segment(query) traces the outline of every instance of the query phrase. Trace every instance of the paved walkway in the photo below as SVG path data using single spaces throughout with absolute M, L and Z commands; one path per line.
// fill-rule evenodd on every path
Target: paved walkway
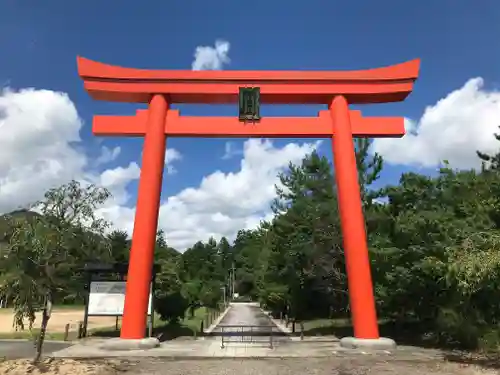
M 0 340 L 0 356 L 8 359 L 27 358 L 34 358 L 36 350 L 33 341 L 25 340 Z M 51 355 L 51 353 L 70 347 L 73 344 L 66 342 L 62 342 L 44 341 L 43 351 L 44 355 Z
M 283 333 L 281 329 L 272 322 L 268 315 L 264 313 L 264 312 L 257 303 L 233 303 L 217 324 L 212 331 L 212 334 L 217 335 L 223 334 L 228 335 L 244 337 L 257 336 L 267 336 L 281 334 Z
M 234 303 L 219 323 L 219 326 L 229 325 L 246 326 L 257 326 L 268 331 L 269 327 L 274 327 L 274 325 L 270 319 L 256 303 Z
M 209 331 L 209 337 L 219 341 L 221 348 L 228 345 L 243 344 L 267 346 L 272 347 L 290 339 L 288 335 L 270 319 L 268 315 L 261 309 L 258 303 L 232 303 L 229 308 Z

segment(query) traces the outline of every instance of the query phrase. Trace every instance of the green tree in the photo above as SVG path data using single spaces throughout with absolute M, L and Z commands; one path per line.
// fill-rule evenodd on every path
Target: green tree
M 370 156 L 370 147 L 372 143 L 372 140 L 368 138 L 355 138 L 356 161 L 358 174 L 358 179 L 362 201 L 364 206 L 370 205 L 373 203 L 373 199 L 377 197 L 377 193 L 369 189 L 371 185 L 380 178 L 380 174 L 383 168 L 383 159 L 377 152 Z
M 476 151 L 478 157 L 482 160 L 482 164 L 483 170 L 493 170 L 497 171 L 500 170 L 500 152 L 498 152 L 492 155 L 479 151 Z M 494 136 L 497 141 L 500 141 L 500 134 L 495 133 Z
M 128 232 L 121 230 L 114 230 L 107 235 L 110 245 L 111 256 L 114 261 L 118 263 L 128 263 L 131 243 L 128 237 Z
M 159 230 L 157 234 L 155 252 L 155 263 L 160 266 L 160 270 L 156 277 L 156 281 L 154 299 L 155 310 L 160 316 L 162 320 L 176 323 L 184 317 L 185 312 L 188 307 L 188 302 L 184 297 L 182 293 L 182 283 L 179 276 L 178 263 L 181 255 L 174 249 L 169 247 L 163 230 Z
M 50 315 L 45 307 L 52 305 L 57 296 L 67 294 L 67 289 L 75 287 L 77 277 L 68 279 L 67 275 L 73 273 L 77 274 L 87 259 L 109 258 L 110 254 L 107 241 L 103 240 L 107 222 L 95 216 L 95 210 L 107 200 L 110 195 L 108 191 L 91 185 L 83 187 L 77 180 L 47 191 L 43 199 L 31 207 L 41 213 L 30 220 L 11 220 L 8 237 L 8 244 L 0 261 L 0 268 L 7 270 L 0 278 L 0 294 L 12 301 L 14 309 L 14 325 L 18 328 L 24 329 L 23 319 L 27 317 L 30 330 L 35 320 L 35 311 L 43 306 L 41 331 L 38 337 L 36 361 L 40 358 L 46 328 Z

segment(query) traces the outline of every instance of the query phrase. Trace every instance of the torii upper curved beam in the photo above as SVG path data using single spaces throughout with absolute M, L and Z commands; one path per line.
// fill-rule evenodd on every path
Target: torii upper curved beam
M 415 81 L 418 77 L 420 60 L 416 59 L 392 66 L 366 70 L 352 71 L 197 71 L 175 70 L 152 70 L 127 68 L 105 64 L 77 56 L 78 71 L 80 76 L 84 81 L 84 87 L 94 99 L 119 102 L 148 102 L 153 94 L 163 94 L 168 95 L 170 103 L 221 103 L 233 103 L 238 102 L 239 87 L 260 87 L 260 99 L 262 103 L 273 104 L 329 104 L 335 95 L 344 95 L 350 104 L 394 102 L 403 100 L 411 93 Z

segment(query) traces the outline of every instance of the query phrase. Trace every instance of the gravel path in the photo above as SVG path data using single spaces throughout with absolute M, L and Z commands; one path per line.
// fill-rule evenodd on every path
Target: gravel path
M 493 375 L 499 373 L 495 370 L 483 370 L 474 366 L 466 367 L 457 364 L 440 361 L 386 361 L 374 358 L 359 358 L 312 358 L 290 359 L 266 359 L 254 360 L 250 359 L 206 360 L 172 361 L 156 359 L 145 359 L 128 365 L 124 375 L 202 375 L 210 374 L 223 375 L 306 375 L 361 375 L 365 374 L 388 375 L 410 374 L 415 375 L 426 375 L 430 374 L 445 375 Z
M 421 375 L 491 375 L 498 374 L 497 369 L 484 369 L 474 366 L 467 366 L 435 360 L 431 361 L 401 361 L 395 360 L 385 361 L 381 359 L 356 357 L 358 358 L 324 358 L 278 359 L 204 360 L 179 361 L 154 359 L 155 358 L 100 360 L 76 360 L 66 359 L 46 360 L 39 369 L 33 368 L 31 361 L 23 360 L 0 362 L 0 374 L 25 375 L 29 373 L 33 375 L 61 375 L 65 374 L 78 375 L 204 375 L 208 374 L 219 375 L 362 375 L 398 375 L 402 374 Z

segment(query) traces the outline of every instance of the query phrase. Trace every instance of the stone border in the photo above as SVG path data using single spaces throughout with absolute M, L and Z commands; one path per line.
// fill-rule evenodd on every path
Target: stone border
M 424 358 L 433 359 L 443 359 L 442 355 L 430 355 L 422 356 L 409 351 L 403 351 L 373 350 L 347 349 L 339 347 L 333 347 L 320 353 L 308 353 L 308 350 L 295 351 L 294 353 L 278 353 L 273 350 L 269 349 L 263 352 L 253 354 L 245 352 L 238 352 L 235 350 L 216 352 L 209 354 L 178 354 L 170 352 L 162 352 L 161 347 L 150 350 L 130 350 L 132 351 L 120 350 L 96 351 L 78 354 L 74 353 L 63 355 L 56 352 L 47 357 L 60 358 L 83 359 L 114 358 L 120 357 L 139 358 L 158 358 L 169 360 L 219 360 L 242 359 L 274 359 L 278 358 L 282 359 L 301 358 L 331 358 L 362 357 L 385 358 L 392 360 L 408 360 Z
M 270 311 L 266 311 L 261 308 L 262 311 L 267 315 L 270 320 L 278 329 L 284 333 L 291 335 L 292 335 L 292 328 L 288 327 L 285 325 L 281 323 L 280 319 L 272 318 L 271 319 Z
M 209 327 L 205 329 L 204 327 L 204 334 L 211 334 L 215 328 L 219 325 L 223 318 L 224 318 L 231 308 L 233 304 L 231 301 L 228 305 L 228 306 L 210 326 L 211 327 Z
M 284 333 L 291 335 L 293 334 L 292 329 L 291 327 L 286 327 L 286 325 L 282 323 L 281 323 L 280 319 L 272 319 L 269 317 L 272 323 L 279 329 Z

